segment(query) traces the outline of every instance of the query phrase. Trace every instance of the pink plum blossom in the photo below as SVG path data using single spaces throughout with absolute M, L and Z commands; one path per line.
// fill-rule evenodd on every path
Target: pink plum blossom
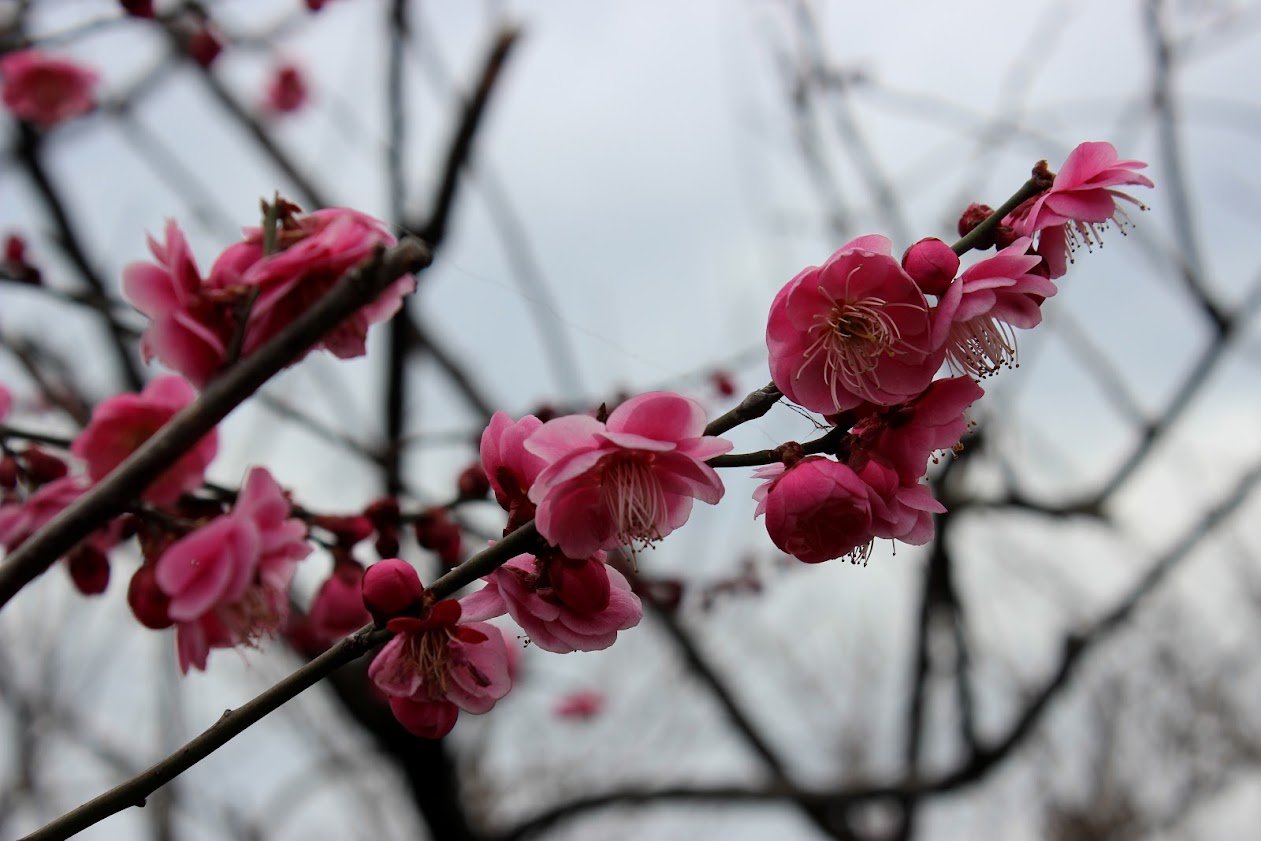
M 147 243 L 157 263 L 137 262 L 125 266 L 123 274 L 123 294 L 133 306 L 152 320 L 141 338 L 141 350 L 146 363 L 154 358 L 182 374 L 197 387 L 203 387 L 224 365 L 235 326 L 235 301 L 214 292 L 202 277 L 184 235 L 174 221 L 167 221 L 164 243 L 159 243 L 150 236 Z
M 545 423 L 525 441 L 525 448 L 548 462 L 529 490 L 529 500 L 537 505 L 536 522 L 541 535 L 571 558 L 588 558 L 600 549 L 653 544 L 687 521 L 694 498 L 714 505 L 721 499 L 724 490 L 721 480 L 705 460 L 729 451 L 732 445 L 724 439 L 705 435 L 705 412 L 698 402 L 670 392 L 655 392 L 632 397 L 612 412 L 605 423 L 584 415 L 564 416 Z
M 527 554 L 515 557 L 486 577 L 486 587 L 462 600 L 466 617 L 473 620 L 482 620 L 508 613 L 540 649 L 556 653 L 602 650 L 615 642 L 618 632 L 636 626 L 642 618 L 642 606 L 623 574 L 606 565 L 603 551 L 593 557 L 579 562 L 559 555 L 541 559 Z
M 915 281 L 891 255 L 891 242 L 881 235 L 864 236 L 843 246 L 820 267 L 809 267 L 797 275 L 779 292 L 771 306 L 767 335 L 772 380 L 785 396 L 808 409 L 828 414 L 853 408 L 865 401 L 885 405 L 901 402 L 925 389 L 943 359 L 932 344 L 928 304 Z
M 151 381 L 140 394 L 124 394 L 105 400 L 94 408 L 91 420 L 71 445 L 71 452 L 86 463 L 89 476 L 94 481 L 100 481 L 126 459 L 182 409 L 195 399 L 197 393 L 182 379 L 175 376 L 163 376 Z M 159 504 L 174 503 L 182 493 L 201 487 L 205 471 L 217 453 L 217 432 L 212 430 L 147 487 L 142 496 L 145 500 Z
M 2 384 L 0 384 L 0 421 L 3 421 L 8 415 L 11 410 L 12 404 L 12 396 L 9 390 Z
M 153 580 L 170 601 L 166 612 L 177 625 L 177 646 L 181 669 L 186 672 L 190 665 L 204 670 L 210 648 L 252 645 L 259 639 L 277 632 L 288 616 L 288 591 L 297 563 L 312 550 L 305 539 L 306 525 L 300 520 L 288 517 L 292 506 L 268 471 L 254 467 L 247 476 L 231 513 L 216 518 L 171 544 L 156 562 Z
M 908 402 L 867 416 L 852 431 L 858 437 L 860 451 L 892 466 L 903 484 L 912 485 L 925 475 L 929 458 L 935 451 L 954 449 L 969 427 L 963 412 L 984 394 L 983 389 L 969 376 L 937 379 L 919 396 Z
M 873 460 L 863 465 L 857 472 L 858 477 L 869 489 L 872 514 L 872 533 L 875 538 L 894 539 L 912 545 L 924 545 L 932 539 L 934 532 L 932 514 L 945 512 L 945 508 L 932 495 L 928 486 L 921 483 L 902 483 L 894 469 Z
M 768 535 L 781 550 L 807 563 L 816 563 L 847 556 L 855 561 L 869 557 L 873 537 L 872 491 L 849 466 L 826 457 L 812 456 L 801 459 L 789 469 L 779 463 L 755 470 L 754 477 L 768 480 L 753 493 L 758 503 L 755 516 L 765 515 Z
M 1143 209 L 1142 203 L 1125 193 L 1112 188 L 1124 185 L 1154 187 L 1152 180 L 1134 171 L 1147 167 L 1146 163 L 1135 160 L 1120 160 L 1112 144 L 1105 142 L 1085 142 L 1071 152 L 1048 190 L 1024 203 L 1003 220 L 1020 236 L 1038 236 L 1037 253 L 1045 260 L 1045 267 L 1052 279 L 1062 276 L 1066 270 L 1066 260 L 1079 243 L 1089 248 L 1100 241 L 1100 232 L 1113 220 L 1123 229 L 1126 218 L 1117 201 L 1125 201 Z
M 203 279 L 179 228 L 172 221 L 167 224 L 165 243 L 148 242 L 157 263 L 134 262 L 124 269 L 123 285 L 125 297 L 152 321 L 141 340 L 145 360 L 156 357 L 201 388 L 222 370 L 239 325 L 240 314 L 249 308 L 240 355 L 248 356 L 286 327 L 352 268 L 372 256 L 376 247 L 395 243 L 381 221 L 347 208 L 327 208 L 304 216 L 294 215 L 286 204 L 277 235 L 278 252 L 264 256 L 262 229 L 247 229 L 245 241 L 226 248 Z M 368 327 L 392 316 L 415 286 L 414 276 L 406 275 L 323 337 L 314 347 L 326 349 L 342 359 L 365 354 Z
M 462 623 L 460 602 L 445 600 L 436 604 L 422 617 L 395 617 L 386 626 L 396 634 L 379 652 L 369 668 L 369 676 L 375 685 L 390 698 L 391 709 L 401 724 L 414 734 L 426 738 L 440 738 L 454 726 L 459 709 L 476 714 L 488 712 L 510 689 L 509 658 L 503 633 L 495 626 L 482 622 Z
M 280 251 L 264 257 L 262 229 L 247 229 L 245 241 L 227 249 L 212 267 L 209 284 L 222 290 L 237 285 L 258 290 L 249 318 L 242 354 L 246 356 L 275 336 L 334 286 L 347 271 L 371 257 L 377 246 L 394 244 L 395 240 L 380 220 L 348 208 L 327 208 L 299 217 L 285 216 L 277 237 Z M 365 355 L 368 326 L 389 319 L 401 306 L 405 296 L 415 290 L 415 277 L 405 274 L 377 297 L 328 333 L 315 347 L 326 349 L 341 359 Z
M 1040 260 L 1039 256 L 1027 254 L 1031 240 L 1023 236 L 998 253 L 971 266 L 949 286 L 939 301 L 934 314 L 933 345 L 943 348 L 951 364 L 958 370 L 979 377 L 987 376 L 1015 363 L 1017 357 L 1016 342 L 1012 327 L 1028 329 L 1041 323 L 1041 302 L 1057 293 L 1057 288 L 1052 281 L 1032 271 Z
M 18 118 L 49 128 L 67 120 L 86 114 L 94 109 L 93 90 L 98 80 L 97 73 L 68 60 L 51 57 L 35 50 L 29 49 L 9 54 L 0 59 L 0 73 L 3 77 L 2 99 L 9 111 Z

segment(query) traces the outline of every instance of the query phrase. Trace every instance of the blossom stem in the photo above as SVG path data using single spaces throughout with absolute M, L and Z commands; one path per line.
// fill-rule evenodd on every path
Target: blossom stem
M 143 807 L 148 796 L 272 712 L 344 665 L 353 661 L 389 639 L 392 635 L 389 631 L 366 628 L 348 637 L 237 709 L 226 711 L 217 722 L 174 753 L 133 778 L 75 809 L 25 837 L 22 841 L 57 841 L 68 838 L 107 817 L 131 806 Z

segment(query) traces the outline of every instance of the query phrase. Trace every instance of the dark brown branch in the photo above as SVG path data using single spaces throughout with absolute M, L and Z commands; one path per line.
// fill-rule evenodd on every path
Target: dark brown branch
M 199 399 L 178 414 L 116 469 L 15 551 L 0 568 L 0 609 L 26 584 L 50 566 L 84 536 L 119 513 L 159 475 L 258 388 L 356 310 L 372 300 L 403 274 L 422 270 L 433 260 L 429 248 L 418 239 L 408 238 L 348 273 L 333 289 L 271 341 L 206 387 Z
M 27 123 L 19 122 L 20 141 L 17 146 L 17 153 L 38 192 L 56 227 L 58 244 L 90 289 L 92 300 L 108 300 L 105 281 L 89 259 L 77 231 L 57 190 L 44 166 L 41 156 L 41 135 Z M 144 383 L 137 360 L 132 352 L 126 332 L 107 306 L 96 307 L 111 334 L 111 346 L 121 372 L 129 390 L 139 391 Z

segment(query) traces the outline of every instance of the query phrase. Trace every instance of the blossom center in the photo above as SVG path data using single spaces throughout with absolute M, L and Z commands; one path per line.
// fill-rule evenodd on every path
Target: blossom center
M 839 405 L 838 386 L 851 393 L 864 396 L 867 391 L 865 380 L 869 379 L 878 387 L 877 370 L 883 358 L 900 353 L 901 333 L 885 299 L 869 297 L 851 301 L 833 301 L 827 313 L 818 314 L 809 332 L 812 338 L 798 373 L 800 377 L 807 366 L 822 356 L 825 378 L 830 383 L 834 402 Z
M 416 673 L 421 676 L 423 685 L 435 696 L 445 695 L 448 685 L 449 660 L 451 652 L 447 630 L 441 629 L 423 631 L 410 635 L 406 645 L 406 658 L 414 666 Z
M 620 542 L 633 547 L 637 544 L 646 546 L 663 538 L 659 524 L 666 522 L 668 510 L 664 491 L 652 467 L 653 457 L 652 453 L 634 453 L 616 458 L 604 468 L 602 476 L 602 495 L 604 503 L 616 526 L 616 536 Z
M 280 629 L 286 616 L 282 613 L 283 597 L 278 599 L 279 594 L 259 583 L 247 588 L 237 601 L 223 607 L 219 614 L 221 619 L 243 645 L 254 646 L 259 639 L 270 636 Z

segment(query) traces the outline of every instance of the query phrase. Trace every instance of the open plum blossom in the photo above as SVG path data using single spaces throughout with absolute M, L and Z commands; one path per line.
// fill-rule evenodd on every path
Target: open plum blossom
M 891 242 L 885 237 L 871 234 L 845 244 L 820 267 L 809 267 L 797 275 L 779 292 L 771 306 L 767 335 L 772 380 L 785 396 L 808 409 L 827 414 L 850 409 L 866 401 L 882 405 L 902 402 L 926 388 L 943 359 L 932 343 L 929 308 L 921 289 L 891 255 Z
M 195 399 L 196 393 L 184 380 L 175 376 L 162 376 L 151 381 L 140 394 L 123 394 L 106 400 L 95 407 L 90 422 L 71 444 L 71 452 L 86 462 L 89 476 L 94 481 L 99 481 L 112 471 L 151 437 L 176 414 Z M 145 500 L 159 504 L 173 503 L 184 493 L 201 487 L 205 471 L 217 453 L 217 433 L 212 430 L 147 487 L 142 496 Z
M 606 565 L 603 551 L 579 562 L 559 555 L 538 558 L 527 554 L 517 556 L 486 577 L 487 587 L 462 599 L 466 618 L 482 620 L 508 613 L 540 649 L 556 653 L 602 650 L 615 642 L 618 632 L 636 626 L 642 618 L 642 606 L 623 574 Z
M 1056 278 L 1065 274 L 1068 256 L 1080 243 L 1089 248 L 1100 241 L 1100 231 L 1112 220 L 1124 225 L 1124 216 L 1117 201 L 1125 201 L 1142 208 L 1141 202 L 1113 187 L 1125 185 L 1155 186 L 1150 179 L 1134 171 L 1148 166 L 1143 161 L 1119 159 L 1115 147 L 1106 142 L 1087 142 L 1079 145 L 1068 156 L 1049 189 L 1020 205 L 1002 221 L 1021 236 L 1037 236 L 1037 252 L 1043 259 L 1050 278 Z
M 3 77 L 3 102 L 10 112 L 20 118 L 47 128 L 89 112 L 95 107 L 92 92 L 98 80 L 97 73 L 67 60 L 51 57 L 34 50 L 24 50 L 0 57 L 0 73 Z
M 985 377 L 1016 361 L 1016 340 L 1011 327 L 1030 329 L 1041 323 L 1041 305 L 1044 300 L 1055 295 L 1058 289 L 1051 280 L 1033 272 L 1042 258 L 1027 253 L 1032 240 L 1023 236 L 998 253 L 971 266 L 945 290 L 935 310 L 933 332 L 934 345 L 945 349 L 948 359 L 954 368 L 978 377 Z
M 549 420 L 525 441 L 525 448 L 548 462 L 529 490 L 529 500 L 537 505 L 536 520 L 540 534 L 570 558 L 588 558 L 599 550 L 625 545 L 646 545 L 658 541 L 688 520 L 694 498 L 714 505 L 721 499 L 724 490 L 720 478 L 704 461 L 732 449 L 725 439 L 704 435 L 706 413 L 697 402 L 673 393 L 657 392 L 632 397 L 615 409 L 604 423 L 588 416 L 574 415 Z
M 440 738 L 452 730 L 460 709 L 476 714 L 488 712 L 511 688 L 508 648 L 501 630 L 485 622 L 461 622 L 461 603 L 444 599 L 420 616 L 399 616 L 388 620 L 387 627 L 396 634 L 379 652 L 369 668 L 369 676 L 377 687 L 388 696 L 391 709 L 398 721 L 413 734 L 425 738 Z
M 246 478 L 232 511 L 215 519 L 171 544 L 156 562 L 153 581 L 168 599 L 167 614 L 177 627 L 177 649 L 182 672 L 191 666 L 204 671 L 209 649 L 251 644 L 282 629 L 288 614 L 289 586 L 298 562 L 310 553 L 303 521 L 289 517 L 292 505 L 266 469 L 253 467 Z
M 377 246 L 395 243 L 381 221 L 347 208 L 328 208 L 303 216 L 294 215 L 292 205 L 285 205 L 277 235 L 277 253 L 264 254 L 262 229 L 247 229 L 245 240 L 224 250 L 203 280 L 177 225 L 168 223 L 164 245 L 150 239 L 149 244 L 157 263 L 133 263 L 124 269 L 123 290 L 130 303 L 153 320 L 141 341 L 146 360 L 155 357 L 201 387 L 223 368 L 239 325 L 240 313 L 249 308 L 240 354 L 247 357 L 288 325 L 324 294 L 350 269 L 369 258 Z M 367 328 L 392 316 L 415 286 L 414 276 L 406 275 L 387 288 L 375 301 L 358 310 L 316 344 L 343 359 L 365 354 Z

